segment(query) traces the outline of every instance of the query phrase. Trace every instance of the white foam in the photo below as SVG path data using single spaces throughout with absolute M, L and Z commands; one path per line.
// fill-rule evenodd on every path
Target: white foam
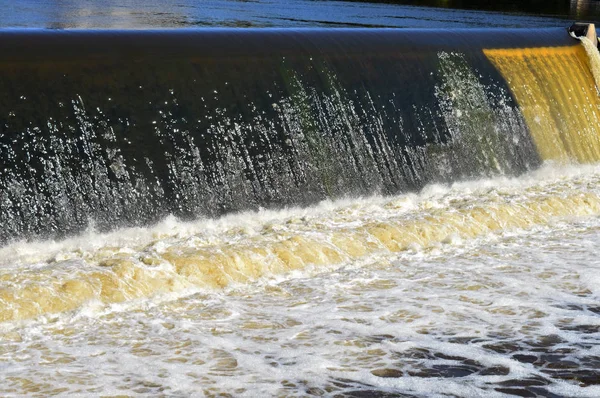
M 276 227 L 289 222 L 303 222 L 303 220 L 325 218 L 332 213 L 347 214 L 351 217 L 356 212 L 373 212 L 373 218 L 377 218 L 381 213 L 381 207 L 392 204 L 396 214 L 417 209 L 421 206 L 425 208 L 438 208 L 446 205 L 449 200 L 487 194 L 491 191 L 507 189 L 517 192 L 535 185 L 542 186 L 560 181 L 600 174 L 600 165 L 558 165 L 548 161 L 544 167 L 518 177 L 502 177 L 490 179 L 457 182 L 451 185 L 432 184 L 426 187 L 418 194 L 411 193 L 390 197 L 379 196 L 355 199 L 327 200 L 308 208 L 288 208 L 280 210 L 263 210 L 256 212 L 245 212 L 227 215 L 217 219 L 203 218 L 193 221 L 181 221 L 171 216 L 152 226 L 127 228 L 105 233 L 99 233 L 90 228 L 82 234 L 59 241 L 49 240 L 13 242 L 0 248 L 0 267 L 31 265 L 43 265 L 47 260 L 77 258 L 83 253 L 96 251 L 104 247 L 118 247 L 125 251 L 151 244 L 158 250 L 168 244 L 169 240 L 190 238 L 219 239 L 223 234 L 238 232 L 242 235 L 251 236 L 259 233 L 266 226 Z
M 355 262 L 297 270 L 291 273 L 265 277 L 252 284 L 238 284 L 222 291 L 192 290 L 108 305 L 92 301 L 76 311 L 1 326 L 0 373 L 5 381 L 0 387 L 1 395 L 21 395 L 34 393 L 49 394 L 60 387 L 63 395 L 93 395 L 126 393 L 132 395 L 169 395 L 300 396 L 319 393 L 333 395 L 359 390 L 434 396 L 503 396 L 494 389 L 518 384 L 518 380 L 541 378 L 550 384 L 539 389 L 566 396 L 595 396 L 599 389 L 560 379 L 547 372 L 552 368 L 519 359 L 518 355 L 555 356 L 555 361 L 576 362 L 574 370 L 593 369 L 600 342 L 597 333 L 587 332 L 600 324 L 596 313 L 588 309 L 598 305 L 600 224 L 598 217 L 581 217 L 529 228 L 471 238 L 452 239 L 431 248 L 419 248 L 399 253 L 375 253 Z M 116 252 L 145 253 L 149 250 L 165 251 L 173 245 L 234 244 L 262 236 L 265 228 L 315 233 L 315 225 L 325 225 L 326 230 L 379 219 L 417 219 L 426 211 L 450 211 L 496 201 L 496 196 L 518 202 L 536 197 L 598 191 L 599 166 L 561 167 L 550 165 L 519 178 L 503 178 L 430 187 L 417 194 L 328 202 L 309 208 L 233 215 L 216 220 L 198 220 L 187 224 L 171 219 L 149 228 L 136 228 L 104 234 L 89 233 L 44 247 L 42 243 L 19 243 L 5 247 L 0 255 L 6 267 L 33 267 L 26 261 L 36 248 L 44 252 L 41 258 L 76 253 L 61 265 L 63 273 L 82 265 L 87 253 L 113 246 Z M 424 373 L 444 369 L 471 373 L 460 376 L 424 377 Z M 401 372 L 404 377 L 382 377 L 386 372 Z M 494 368 L 498 374 L 481 374 Z

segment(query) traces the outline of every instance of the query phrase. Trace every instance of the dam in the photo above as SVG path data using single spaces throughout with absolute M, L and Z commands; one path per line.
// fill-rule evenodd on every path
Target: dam
M 378 194 L 386 195 L 419 190 L 427 184 L 498 175 L 516 175 L 536 168 L 545 160 L 592 162 L 600 156 L 598 144 L 598 101 L 587 56 L 580 44 L 561 29 L 537 31 L 482 31 L 304 30 L 222 30 L 127 32 L 48 32 L 42 31 L 2 32 L 0 43 L 3 99 L 0 124 L 1 167 L 5 172 L 0 179 L 0 240 L 27 238 L 61 238 L 84 230 L 92 223 L 97 230 L 152 224 L 171 214 L 181 219 L 219 216 L 231 212 L 313 204 L 322 200 Z M 513 49 L 516 44 L 528 50 Z
M 594 41 L 572 38 L 564 28 L 524 29 L 266 29 L 58 30 L 0 29 L 0 367 L 3 395 L 89 395 L 312 396 L 597 396 L 600 392 L 598 241 L 600 206 L 600 57 Z

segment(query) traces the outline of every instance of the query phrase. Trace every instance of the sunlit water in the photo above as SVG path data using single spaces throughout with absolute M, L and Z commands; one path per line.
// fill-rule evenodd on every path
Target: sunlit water
M 34 0 L 8 1 L 3 3 L 0 27 L 37 28 L 125 28 L 129 29 L 152 28 L 229 27 L 371 27 L 433 28 L 498 27 L 547 27 L 568 26 L 572 19 L 597 19 L 597 7 L 589 11 L 589 1 L 582 5 L 583 11 L 565 4 L 556 8 L 564 8 L 559 15 L 548 15 L 548 12 L 531 6 L 527 11 L 542 14 L 538 16 L 511 13 L 489 12 L 476 10 L 462 10 L 443 8 L 413 6 L 418 4 L 452 7 L 452 3 L 442 2 L 433 4 L 429 1 L 406 1 L 415 5 L 387 4 L 383 2 L 312 0 L 262 0 L 250 1 L 228 0 L 182 0 L 178 2 L 150 0 L 83 0 Z M 515 11 L 513 5 L 507 4 L 505 9 L 500 5 L 493 7 L 498 10 Z
M 547 166 L 536 172 L 513 179 L 504 178 L 427 187 L 422 193 L 321 203 L 313 208 L 243 214 L 191 223 L 168 220 L 152 228 L 124 230 L 105 235 L 90 233 L 62 242 L 16 243 L 0 249 L 2 313 L 4 322 L 0 324 L 0 395 L 103 394 L 194 396 L 322 396 L 501 396 L 512 393 L 524 396 L 600 396 L 600 218 L 600 166 Z M 100 275 L 111 275 L 122 295 L 117 295 Z M 92 296 L 81 296 L 77 283 L 92 287 Z

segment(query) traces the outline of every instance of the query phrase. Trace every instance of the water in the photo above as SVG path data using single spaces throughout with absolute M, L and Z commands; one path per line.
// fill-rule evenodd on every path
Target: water
M 417 7 L 409 5 L 381 4 L 366 2 L 291 0 L 248 1 L 210 0 L 200 2 L 188 0 L 175 2 L 130 0 L 120 1 L 25 0 L 17 2 L 6 0 L 0 3 L 3 11 L 0 27 L 49 28 L 53 29 L 74 28 L 119 28 L 138 29 L 142 28 L 243 27 L 376 27 L 433 28 L 500 27 L 567 27 L 573 19 L 585 19 L 600 20 L 597 5 L 593 2 L 572 1 L 570 5 L 557 6 L 540 16 L 546 2 L 529 8 L 523 7 L 522 2 L 504 3 L 494 2 L 496 11 L 507 11 L 513 13 L 487 12 L 483 11 Z M 448 8 L 448 2 L 426 2 L 411 2 Z M 464 2 L 459 7 L 481 9 L 481 1 L 475 6 Z
M 597 397 L 600 362 L 598 339 L 600 327 L 598 245 L 600 241 L 600 167 L 548 165 L 536 172 L 512 179 L 503 178 L 429 187 L 417 194 L 328 202 L 309 208 L 235 215 L 226 218 L 183 223 L 170 219 L 150 229 L 131 229 L 100 235 L 92 233 L 61 242 L 13 244 L 2 249 L 3 300 L 36 286 L 38 291 L 79 281 L 94 284 L 94 277 L 128 263 L 139 271 L 121 279 L 130 287 L 128 300 L 113 303 L 102 288 L 70 312 L 54 313 L 45 307 L 52 295 L 30 297 L 26 303 L 4 301 L 3 314 L 25 308 L 45 309 L 41 316 L 1 324 L 0 368 L 5 381 L 0 387 L 2 395 L 92 394 L 279 396 L 384 396 L 389 393 L 410 396 L 499 396 L 503 393 Z M 176 261 L 206 255 L 219 264 L 221 275 L 186 274 L 185 283 L 173 283 L 179 276 Z M 276 245 L 293 241 L 295 262 L 274 261 Z M 74 302 L 62 290 L 53 310 Z M 248 252 L 257 248 L 262 261 L 248 261 Z M 385 228 L 402 231 L 395 237 L 379 233 Z M 352 237 L 352 243 L 335 240 L 335 236 Z
M 144 31 L 0 31 L 0 51 L 7 54 L 0 68 L 0 89 L 5 95 L 0 104 L 0 167 L 7 169 L 0 177 L 0 241 L 24 238 L 57 238 L 79 233 L 91 224 L 100 230 L 153 223 L 171 214 L 184 220 L 252 209 L 307 205 L 323 200 L 372 194 L 393 194 L 422 188 L 425 184 L 494 175 L 514 175 L 538 167 L 542 160 L 600 160 L 598 98 L 585 52 L 578 42 L 557 28 L 532 31 L 522 30 L 405 30 L 373 29 L 309 30 L 251 29 Z
M 587 41 L 578 46 L 562 32 L 466 31 L 277 31 L 208 31 L 209 40 L 197 40 L 205 31 L 153 32 L 53 32 L 5 30 L 1 32 L 0 115 L 0 366 L 1 396 L 202 396 L 465 397 L 488 396 L 600 397 L 600 161 L 598 75 L 600 57 Z M 568 8 L 547 9 L 548 17 L 375 4 L 297 0 L 288 2 L 181 2 L 177 4 L 90 2 L 21 2 L 4 4 L 1 27 L 88 28 L 128 28 L 200 26 L 496 26 L 563 26 L 565 16 L 594 14 L 593 3 L 572 2 Z M 194 85 L 171 60 L 200 48 L 213 58 L 242 54 L 237 61 L 194 69 L 201 83 Z M 205 120 L 195 122 L 188 118 L 206 90 Z M 253 80 L 235 72 L 256 64 Z M 502 2 L 505 11 L 528 11 L 510 2 Z M 267 56 L 284 49 L 286 62 Z M 197 38 L 172 47 L 175 38 Z M 143 57 L 144 68 L 127 60 Z M 275 64 L 282 75 L 269 74 Z M 384 50 L 393 43 L 394 57 Z

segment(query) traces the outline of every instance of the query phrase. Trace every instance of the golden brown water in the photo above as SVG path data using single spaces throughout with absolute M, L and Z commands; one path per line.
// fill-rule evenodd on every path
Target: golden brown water
M 503 75 L 515 97 L 523 113 L 540 155 L 545 160 L 591 162 L 600 160 L 600 100 L 590 65 L 590 60 L 583 46 L 577 45 L 569 47 L 484 50 L 486 55 Z

